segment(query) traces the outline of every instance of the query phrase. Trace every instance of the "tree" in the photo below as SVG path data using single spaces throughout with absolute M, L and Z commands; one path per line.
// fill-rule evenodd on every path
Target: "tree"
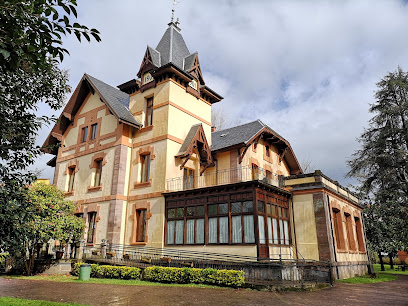
M 39 117 L 35 113 L 40 102 L 44 102 L 54 109 L 61 107 L 69 90 L 67 74 L 59 69 L 58 65 L 68 51 L 62 47 L 62 35 L 74 33 L 80 41 L 82 35 L 89 41 L 91 36 L 99 41 L 98 31 L 76 23 L 72 23 L 72 16 L 76 17 L 76 0 L 9 1 L 5 0 L 0 5 L 0 127 L 1 133 L 0 156 L 0 249 L 15 255 L 19 253 L 25 258 L 26 250 L 29 254 L 28 271 L 31 272 L 32 256 L 31 242 L 35 243 L 36 239 L 29 240 L 26 224 L 32 224 L 36 218 L 36 208 L 28 199 L 28 191 L 27 187 L 35 178 L 35 173 L 25 170 L 41 152 L 41 148 L 35 145 L 35 138 L 42 124 L 51 122 L 53 118 L 49 118 L 45 116 Z
M 221 130 L 225 129 L 242 124 L 242 118 L 236 117 L 232 117 L 226 112 L 222 109 L 218 108 L 218 109 L 213 107 L 212 109 L 211 118 L 212 126 L 217 128 L 217 130 Z
M 360 192 L 365 195 L 363 202 L 366 207 L 364 211 L 367 236 L 371 247 L 377 252 L 386 251 L 392 254 L 398 250 L 408 248 L 408 123 L 408 74 L 399 67 L 396 71 L 388 73 L 377 85 L 378 89 L 375 95 L 376 100 L 371 106 L 369 111 L 375 115 L 370 121 L 369 126 L 360 137 L 361 149 L 355 152 L 349 162 L 350 170 L 347 176 L 352 176 L 358 179 L 361 185 Z
M 63 244 L 70 242 L 77 242 L 82 238 L 85 225 L 84 220 L 74 215 L 75 205 L 74 203 L 65 199 L 63 192 L 59 190 L 53 185 L 47 185 L 43 183 L 38 183 L 29 189 L 27 200 L 31 205 L 29 207 L 29 212 L 32 217 L 30 221 L 24 224 L 19 224 L 19 233 L 22 235 L 21 240 L 23 242 L 20 249 L 23 254 L 28 254 L 28 256 L 23 256 L 27 275 L 31 275 L 33 269 L 35 252 L 38 246 L 48 242 L 51 239 L 57 240 Z
M 10 0 L 5 0 L 0 3 L 0 128 L 1 132 L 0 153 L 0 250 L 12 252 L 22 244 L 20 231 L 24 229 L 23 225 L 33 219 L 30 203 L 26 201 L 28 191 L 27 187 L 35 178 L 35 173 L 26 170 L 28 166 L 34 163 L 35 159 L 41 152 L 41 148 L 35 145 L 35 139 L 39 130 L 43 124 L 47 124 L 56 119 L 45 116 L 37 116 L 38 105 L 42 102 L 47 104 L 53 109 L 58 109 L 63 105 L 66 95 L 70 90 L 67 73 L 59 69 L 58 65 L 63 59 L 65 54 L 69 54 L 67 50 L 63 48 L 62 35 L 75 34 L 79 41 L 83 37 L 90 42 L 92 36 L 96 41 L 100 41 L 99 32 L 95 29 L 90 29 L 73 21 L 77 18 L 76 0 L 30 0 L 26 1 Z

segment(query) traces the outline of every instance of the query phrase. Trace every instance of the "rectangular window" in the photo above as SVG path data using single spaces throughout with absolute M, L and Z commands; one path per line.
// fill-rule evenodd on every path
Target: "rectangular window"
M 258 180 L 259 178 L 259 168 L 256 164 L 252 164 L 252 179 L 254 180 Z
M 360 219 L 361 218 L 355 217 L 356 230 L 356 234 L 358 245 L 358 250 L 361 252 L 365 252 L 365 248 L 364 244 L 363 233 L 362 223 Z
M 146 104 L 146 114 L 145 123 L 145 127 L 152 125 L 153 121 L 153 97 L 151 97 L 147 99 Z
M 91 127 L 91 140 L 94 140 L 96 138 L 97 134 L 97 124 L 93 124 Z
M 94 186 L 97 187 L 97 186 L 101 186 L 102 167 L 102 160 L 99 160 L 94 163 L 96 163 L 95 174 Z
M 267 223 L 268 235 L 268 240 L 269 244 L 280 245 L 290 245 L 290 232 L 289 213 L 288 208 L 277 206 L 280 205 L 284 205 L 285 201 L 277 199 L 268 197 L 268 202 L 266 206 Z M 278 205 L 270 204 L 272 203 L 276 203 Z M 261 232 L 260 237 L 261 239 Z
M 194 188 L 195 176 L 194 169 L 184 168 L 183 173 L 183 181 L 184 189 L 190 189 Z
M 76 213 L 75 216 L 79 218 L 83 218 L 84 217 L 84 213 Z
M 351 216 L 349 214 L 345 214 L 346 220 L 346 227 L 348 243 L 349 250 L 355 250 L 355 242 L 353 232 Z
M 175 208 L 167 208 L 166 213 L 167 224 L 166 241 L 166 245 L 177 244 L 186 244 L 190 245 L 195 244 L 228 244 L 255 243 L 254 216 L 254 206 L 252 201 L 236 202 L 230 204 L 226 203 L 202 205 L 190 206 Z M 208 237 L 207 242 L 204 237 Z
M 70 167 L 72 168 L 68 168 L 68 187 L 67 191 L 70 192 L 72 192 L 74 189 L 75 173 L 75 167 Z
M 333 209 L 333 227 L 336 243 L 337 248 L 341 250 L 344 250 L 345 248 L 345 244 L 343 236 L 343 229 L 342 225 L 341 214 L 339 210 L 337 210 Z
M 88 126 L 87 126 L 83 128 L 82 129 L 82 142 L 86 142 L 87 140 Z
M 136 213 L 137 226 L 136 233 L 136 242 L 145 242 L 146 220 L 146 209 L 139 209 L 135 211 L 137 212 Z
M 270 147 L 269 146 L 265 146 L 265 152 L 267 157 L 270 157 Z
M 94 243 L 95 234 L 96 222 L 96 218 L 97 212 L 92 212 L 88 213 L 88 230 L 87 239 L 87 243 Z
M 186 208 L 186 227 L 187 225 L 186 234 L 186 244 L 204 244 L 204 207 L 205 206 L 201 205 L 196 207 L 192 206 Z
M 141 183 L 148 182 L 150 178 L 150 154 L 145 154 L 147 155 L 141 155 L 141 177 L 140 181 Z
M 259 235 L 259 243 L 262 244 L 266 244 L 265 229 L 265 227 L 264 216 L 259 215 L 258 217 Z

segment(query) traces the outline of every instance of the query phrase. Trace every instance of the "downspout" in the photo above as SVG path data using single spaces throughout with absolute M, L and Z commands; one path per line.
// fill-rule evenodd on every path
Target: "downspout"
M 333 246 L 334 260 L 336 264 L 336 275 L 338 280 L 339 278 L 339 273 L 337 263 L 337 257 L 336 252 L 337 254 L 336 247 L 336 246 L 334 238 L 333 224 L 332 219 L 330 206 L 330 202 L 329 195 L 325 195 L 327 196 L 327 200 L 329 208 L 330 227 L 331 231 L 332 241 Z
M 291 197 L 290 202 L 291 200 L 292 219 L 293 231 L 294 242 L 296 253 L 296 259 L 299 259 L 299 255 L 297 247 L 297 243 L 296 232 L 295 225 L 294 210 L 293 197 L 293 193 L 291 193 Z

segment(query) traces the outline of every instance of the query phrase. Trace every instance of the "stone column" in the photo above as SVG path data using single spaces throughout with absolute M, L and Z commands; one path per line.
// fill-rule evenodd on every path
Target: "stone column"
M 118 145 L 115 149 L 115 153 L 113 175 L 112 181 L 111 196 L 124 196 L 125 185 L 126 169 L 128 147 L 123 145 Z M 109 212 L 108 223 L 107 235 L 107 239 L 109 244 L 120 244 L 120 239 L 122 220 L 123 204 L 123 200 L 115 199 L 110 200 Z

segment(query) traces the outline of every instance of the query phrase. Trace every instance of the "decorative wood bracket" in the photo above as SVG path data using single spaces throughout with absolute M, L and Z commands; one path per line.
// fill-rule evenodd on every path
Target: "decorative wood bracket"
M 181 165 L 180 166 L 180 170 L 182 170 L 186 163 L 187 163 L 191 156 L 191 154 L 188 154 L 185 158 L 185 159 Z
M 280 164 L 283 159 L 285 155 L 289 149 L 289 147 L 287 147 L 280 153 L 279 158 L 279 162 Z
M 239 164 L 241 164 L 246 152 L 250 146 L 251 145 L 249 145 L 245 147 L 243 151 L 240 155 L 239 158 Z

